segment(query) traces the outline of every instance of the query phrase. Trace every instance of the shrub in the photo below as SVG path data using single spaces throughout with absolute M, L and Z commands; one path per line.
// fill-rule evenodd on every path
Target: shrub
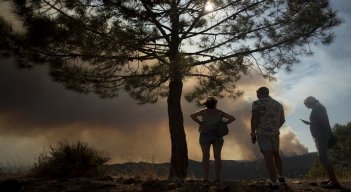
M 57 147 L 50 146 L 49 152 L 45 151 L 38 155 L 38 159 L 33 168 L 31 172 L 33 177 L 48 177 L 52 178 L 75 177 L 94 177 L 101 174 L 101 168 L 103 164 L 107 162 L 110 158 L 106 156 L 103 152 L 97 150 L 87 145 L 87 143 L 80 141 L 74 143 L 70 143 L 66 141 L 59 141 Z
M 324 168 L 320 162 L 317 156 L 314 160 L 314 164 L 313 165 L 308 172 L 306 176 L 307 179 L 322 179 L 327 178 L 327 174 Z

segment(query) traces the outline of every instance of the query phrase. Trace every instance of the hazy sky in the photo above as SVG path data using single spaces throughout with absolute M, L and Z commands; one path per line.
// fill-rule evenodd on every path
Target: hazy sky
M 169 161 L 170 155 L 170 138 L 168 129 L 166 101 L 160 100 L 157 104 L 140 106 L 125 94 L 113 99 L 101 99 L 94 94 L 84 95 L 66 90 L 61 84 L 53 82 L 47 72 L 45 67 L 37 67 L 29 71 L 17 70 L 11 59 L 1 59 L 0 67 L 0 164 L 13 163 L 31 163 L 39 153 L 63 139 L 74 141 L 80 139 L 109 154 L 112 158 L 111 163 L 127 161 L 149 161 L 162 162 Z M 336 35 L 335 41 L 330 45 L 313 47 L 314 55 L 307 58 L 301 58 L 302 62 L 294 67 L 294 71 L 288 75 L 282 71 L 277 76 L 277 82 L 268 82 L 254 74 L 241 80 L 238 86 L 245 91 L 245 95 L 236 101 L 220 100 L 218 107 L 234 115 L 237 119 L 230 127 L 230 134 L 225 137 L 225 144 L 223 150 L 223 159 L 254 159 L 260 156 L 256 146 L 251 145 L 249 138 L 249 125 L 251 105 L 256 98 L 255 90 L 260 86 L 270 87 L 272 96 L 283 103 L 285 108 L 287 121 L 281 135 L 281 148 L 285 155 L 301 154 L 315 150 L 314 144 L 307 126 L 300 122 L 299 118 L 308 119 L 310 111 L 303 104 L 303 100 L 308 96 L 313 95 L 325 105 L 329 114 L 331 124 L 340 123 L 344 124 L 350 121 L 351 107 L 349 100 L 351 96 L 351 62 L 351 1 L 347 0 L 331 0 L 332 7 L 338 10 L 338 14 L 345 22 L 334 30 Z M 189 114 L 199 109 L 183 100 L 182 104 L 190 159 L 201 160 L 201 153 L 198 141 L 198 133 L 196 124 L 190 120 Z M 0 2 L 0 13 L 6 14 L 4 4 Z
M 327 109 L 331 125 L 333 126 L 335 123 L 344 124 L 351 121 L 351 105 L 350 101 L 351 95 L 351 10 L 351 1 L 345 0 L 331 0 L 330 2 L 333 9 L 337 10 L 337 15 L 343 19 L 343 23 L 334 29 L 336 37 L 332 44 L 325 46 L 317 45 L 317 47 L 312 47 L 314 54 L 312 57 L 303 57 L 301 64 L 295 65 L 293 73 L 288 74 L 282 71 L 277 75 L 279 95 L 282 98 L 294 108 L 293 112 L 287 116 L 287 123 L 297 134 L 299 139 L 312 151 L 316 150 L 311 136 L 306 125 L 302 124 L 298 119 L 308 119 L 310 112 L 303 104 L 303 100 L 308 96 L 315 96 Z

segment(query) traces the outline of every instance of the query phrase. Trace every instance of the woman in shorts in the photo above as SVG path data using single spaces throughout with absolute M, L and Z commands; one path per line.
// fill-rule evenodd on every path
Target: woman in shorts
M 199 140 L 203 156 L 202 161 L 203 168 L 204 174 L 204 182 L 209 182 L 208 178 L 209 176 L 209 168 L 210 148 L 213 144 L 213 150 L 215 162 L 215 166 L 216 178 L 215 182 L 220 184 L 220 177 L 222 164 L 221 161 L 221 153 L 222 147 L 224 142 L 223 137 L 218 137 L 216 133 L 216 128 L 215 124 L 223 118 L 226 119 L 225 123 L 230 124 L 236 119 L 231 115 L 221 110 L 217 109 L 217 99 L 211 96 L 207 98 L 203 104 L 207 107 L 190 115 L 192 119 L 199 124 L 199 128 L 200 136 Z

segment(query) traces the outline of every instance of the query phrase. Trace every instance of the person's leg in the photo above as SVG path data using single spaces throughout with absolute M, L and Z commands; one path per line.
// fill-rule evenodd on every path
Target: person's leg
M 329 176 L 329 181 L 330 179 L 331 183 L 339 183 L 336 177 L 334 169 L 332 165 L 330 164 L 329 166 L 325 166 L 325 168 Z
M 275 167 L 279 176 L 283 176 L 282 163 L 281 157 L 280 156 L 279 151 L 274 151 L 272 152 L 273 154 Z
M 262 153 L 264 157 L 266 165 L 267 170 L 268 172 L 272 183 L 275 184 L 277 181 L 277 175 L 276 168 L 274 164 L 273 152 L 271 151 L 262 151 Z
M 283 173 L 283 169 L 281 155 L 280 157 L 279 151 L 273 151 L 274 164 L 278 175 L 277 175 L 279 183 L 282 184 L 286 183 L 285 177 L 284 177 Z
M 274 159 L 273 152 L 274 151 L 271 139 L 271 136 L 267 135 L 257 135 L 257 141 L 260 149 L 263 155 L 268 173 L 272 183 L 275 184 L 276 184 L 277 180 L 277 174 L 276 167 L 274 163 Z
M 203 157 L 202 158 L 202 163 L 204 174 L 204 180 L 208 180 L 209 176 L 209 165 L 210 149 L 211 143 L 207 143 L 207 142 L 205 143 L 200 143 Z
M 271 140 L 273 149 L 272 153 L 273 151 L 274 164 L 279 177 L 283 177 L 283 172 L 282 161 L 279 151 L 279 135 L 274 135 L 276 136 L 272 136 L 272 142 Z
M 327 153 L 328 147 L 328 142 L 327 144 L 328 139 L 322 138 L 315 138 L 316 145 L 318 152 L 319 159 L 321 163 L 327 172 L 328 173 L 329 181 L 332 183 L 339 183 L 336 177 L 334 169 L 328 157 Z
M 221 171 L 222 167 L 221 156 L 221 152 L 223 145 L 223 140 L 222 138 L 218 140 L 219 141 L 214 142 L 213 146 L 213 150 L 215 162 L 215 168 L 216 176 L 216 180 L 220 180 Z

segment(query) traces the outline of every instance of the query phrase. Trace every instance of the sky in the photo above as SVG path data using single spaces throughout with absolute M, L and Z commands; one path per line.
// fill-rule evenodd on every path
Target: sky
M 81 140 L 106 153 L 113 159 L 108 163 L 116 163 L 130 161 L 169 162 L 171 148 L 167 117 L 167 106 L 165 100 L 161 100 L 156 104 L 140 105 L 126 94 L 122 93 L 119 97 L 111 99 L 102 99 L 93 94 L 84 95 L 67 90 L 61 84 L 52 81 L 45 67 L 37 67 L 31 70 L 20 70 L 15 67 L 13 58 L 0 59 L 0 165 L 15 164 L 32 164 L 41 152 L 49 150 L 49 146 L 55 146 L 57 142 L 63 140 L 72 141 Z M 351 0 L 332 0 L 331 5 L 343 20 L 343 24 L 334 29 L 336 37 L 332 44 L 326 46 L 320 45 L 312 45 L 313 56 L 301 57 L 301 63 L 296 65 L 291 73 L 280 71 L 276 76 L 277 80 L 270 82 L 255 74 L 242 78 L 238 84 L 239 88 L 244 91 L 244 95 L 237 100 L 220 99 L 218 103 L 219 108 L 235 116 L 237 120 L 229 126 L 231 132 L 225 138 L 225 142 L 222 153 L 222 158 L 229 160 L 252 160 L 262 157 L 258 150 L 257 145 L 252 145 L 249 138 L 250 129 L 251 105 L 256 98 L 256 89 L 261 86 L 267 86 L 271 92 L 271 96 L 283 104 L 286 114 L 286 122 L 281 131 L 281 150 L 283 155 L 290 156 L 316 151 L 314 143 L 307 126 L 300 122 L 299 118 L 308 119 L 310 111 L 303 104 L 303 100 L 308 96 L 315 96 L 327 109 L 331 124 L 345 124 L 351 120 L 351 103 L 349 99 L 351 95 L 351 46 Z M 194 104 L 182 100 L 183 115 L 190 159 L 201 160 L 201 151 L 198 142 L 199 135 L 196 123 L 190 119 L 190 114 L 200 109 Z M 0 3 L 0 13 L 8 18 L 8 9 L 4 3 Z

